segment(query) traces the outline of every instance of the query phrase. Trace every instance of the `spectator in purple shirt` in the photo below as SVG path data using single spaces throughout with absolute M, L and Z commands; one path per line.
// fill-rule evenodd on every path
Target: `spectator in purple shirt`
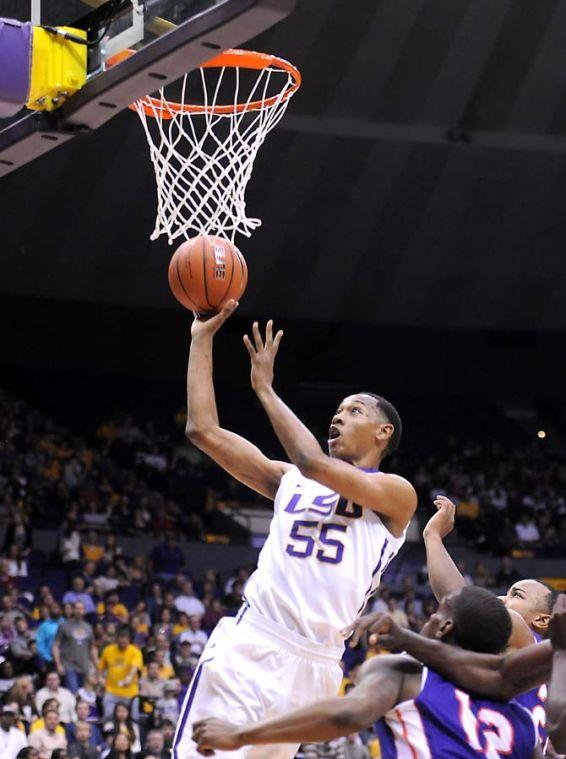
M 151 555 L 153 573 L 158 576 L 170 579 L 174 577 L 178 574 L 184 563 L 183 555 L 174 536 L 170 536 L 160 545 L 155 547 Z
M 73 604 L 80 602 L 84 604 L 85 612 L 86 614 L 90 614 L 96 611 L 92 596 L 85 591 L 85 583 L 82 576 L 75 576 L 72 581 L 72 590 L 67 591 L 63 597 L 63 603 L 66 604 L 68 603 Z

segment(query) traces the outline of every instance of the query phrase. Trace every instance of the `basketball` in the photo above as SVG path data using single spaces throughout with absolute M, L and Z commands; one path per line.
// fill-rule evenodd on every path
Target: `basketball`
M 181 244 L 172 257 L 168 272 L 169 285 L 176 299 L 186 308 L 198 314 L 208 314 L 217 312 L 230 299 L 239 300 L 246 289 L 248 276 L 247 266 L 243 256 L 236 246 L 227 240 L 216 236 L 198 236 Z

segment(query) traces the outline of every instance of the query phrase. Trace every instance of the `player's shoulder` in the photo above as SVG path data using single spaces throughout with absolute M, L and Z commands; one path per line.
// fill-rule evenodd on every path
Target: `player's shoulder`
M 403 675 L 420 675 L 422 672 L 423 665 L 411 656 L 407 654 L 382 654 L 384 655 L 375 656 L 365 662 L 361 667 L 359 676 L 360 680 L 363 678 L 373 677 L 377 674 L 384 673 Z
M 380 483 L 381 485 L 385 484 L 394 496 L 399 499 L 408 504 L 412 504 L 414 509 L 416 508 L 417 502 L 417 494 L 415 489 L 411 482 L 404 477 L 394 473 L 382 473 L 382 477 L 380 477 Z

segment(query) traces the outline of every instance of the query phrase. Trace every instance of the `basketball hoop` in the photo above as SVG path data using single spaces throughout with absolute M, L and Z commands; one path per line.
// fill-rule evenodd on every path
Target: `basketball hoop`
M 196 72 L 187 73 L 183 78 L 178 100 L 168 99 L 162 87 L 157 96 L 145 96 L 129 106 L 139 114 L 146 134 L 157 183 L 157 217 L 151 240 L 166 234 L 170 244 L 180 236 L 188 239 L 194 235 L 213 234 L 233 240 L 237 232 L 247 237 L 262 223 L 259 219 L 247 217 L 245 194 L 256 156 L 267 135 L 283 117 L 291 97 L 301 85 L 301 73 L 291 64 L 276 56 L 244 50 L 230 49 L 198 68 L 200 78 L 194 83 Z M 112 66 L 133 53 L 126 50 L 111 60 Z

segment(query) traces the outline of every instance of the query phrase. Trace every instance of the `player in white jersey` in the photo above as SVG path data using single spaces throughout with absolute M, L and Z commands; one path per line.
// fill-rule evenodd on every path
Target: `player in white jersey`
M 401 419 L 392 405 L 378 396 L 363 392 L 342 400 L 329 427 L 328 456 L 315 438 L 273 390 L 274 362 L 283 333 L 274 336 L 271 320 L 263 338 L 256 322 L 253 326 L 253 340 L 243 337 L 251 358 L 251 383 L 291 463 L 269 460 L 252 443 L 220 427 L 212 378 L 212 337 L 238 305 L 232 300 L 216 317 L 194 320 L 188 370 L 188 406 L 187 437 L 236 479 L 276 502 L 269 537 L 259 556 L 258 567 L 246 585 L 244 604 L 235 618 L 221 620 L 204 651 L 185 700 L 173 745 L 173 759 L 187 759 L 199 756 L 191 736 L 193 722 L 212 716 L 229 716 L 236 725 L 277 714 L 337 692 L 341 678 L 339 663 L 343 651 L 344 629 L 354 621 L 377 586 L 383 570 L 404 542 L 406 529 L 416 507 L 416 492 L 403 477 L 379 472 L 380 461 L 397 447 L 401 432 Z M 242 747 L 238 755 L 243 759 L 291 759 L 299 748 L 295 743 L 266 747 Z

